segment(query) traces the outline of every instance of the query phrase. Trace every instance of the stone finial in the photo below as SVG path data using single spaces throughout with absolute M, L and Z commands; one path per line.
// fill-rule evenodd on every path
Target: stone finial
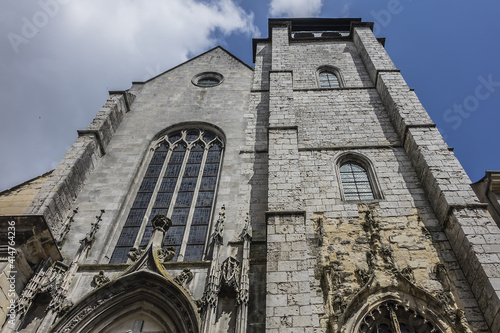
M 153 217 L 152 224 L 155 230 L 161 231 L 165 233 L 167 232 L 172 225 L 172 222 L 167 216 L 163 215 L 157 215 Z
M 101 210 L 99 216 L 96 216 L 96 222 L 91 224 L 91 230 L 86 234 L 84 239 L 80 240 L 80 243 L 85 247 L 90 247 L 92 244 L 95 238 L 96 233 L 99 228 L 99 222 L 102 221 L 102 216 L 105 212 L 105 210 Z
M 245 222 L 245 225 L 240 236 L 241 239 L 244 240 L 251 240 L 252 238 L 252 226 L 251 226 L 249 217 L 247 212 Z

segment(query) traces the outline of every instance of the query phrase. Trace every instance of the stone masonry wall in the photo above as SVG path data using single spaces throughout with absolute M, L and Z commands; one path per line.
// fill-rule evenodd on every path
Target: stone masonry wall
M 105 152 L 110 139 L 122 120 L 123 116 L 128 110 L 129 105 L 133 100 L 133 96 L 126 93 L 119 93 L 111 96 L 90 125 L 87 130 L 79 131 L 79 136 L 57 167 L 52 173 L 50 179 L 46 181 L 30 205 L 26 210 L 24 214 L 44 215 L 54 235 L 58 235 L 68 212 L 86 180 L 94 169 L 99 159 Z
M 278 24 L 272 28 L 272 53 L 269 86 L 269 125 L 268 132 L 269 148 L 268 202 L 267 223 L 267 264 L 266 287 L 266 332 L 308 332 L 319 325 L 319 319 L 312 316 L 311 290 L 309 281 L 312 274 L 312 263 L 306 251 L 305 219 L 302 210 L 302 186 L 299 167 L 299 160 L 297 128 L 295 113 L 293 109 L 293 79 L 291 68 L 289 48 L 289 27 Z M 257 70 L 256 77 L 261 74 Z
M 289 56 L 294 75 L 294 84 L 293 88 L 296 90 L 304 89 L 309 90 L 312 88 L 319 87 L 318 76 L 318 70 L 323 66 L 330 66 L 335 67 L 339 70 L 345 86 L 351 88 L 372 87 L 373 85 L 361 59 L 353 42 L 349 41 L 323 41 L 320 43 L 302 42 L 298 41 L 290 44 Z

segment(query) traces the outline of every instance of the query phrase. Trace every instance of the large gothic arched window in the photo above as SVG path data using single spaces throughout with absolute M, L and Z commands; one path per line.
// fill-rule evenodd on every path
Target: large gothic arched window
M 163 241 L 163 246 L 171 246 L 175 248 L 176 255 L 172 261 L 198 261 L 202 259 L 215 197 L 223 150 L 223 139 L 213 131 L 195 128 L 173 131 L 156 142 L 152 156 L 109 263 L 121 263 L 126 262 L 128 253 L 132 247 L 145 248 L 149 242 L 152 232 L 152 218 L 159 214 L 168 216 L 172 221 L 172 226 L 168 231 Z

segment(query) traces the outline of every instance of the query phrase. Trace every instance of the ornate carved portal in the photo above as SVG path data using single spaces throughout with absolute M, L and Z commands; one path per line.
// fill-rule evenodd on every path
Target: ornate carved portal
M 199 333 L 199 319 L 195 306 L 186 296 L 185 292 L 174 283 L 155 274 L 144 270 L 133 273 L 115 281 L 108 283 L 89 295 L 76 306 L 53 327 L 52 331 L 64 333 L 83 332 L 104 332 L 109 333 L 130 331 L 134 327 L 133 332 L 180 332 Z

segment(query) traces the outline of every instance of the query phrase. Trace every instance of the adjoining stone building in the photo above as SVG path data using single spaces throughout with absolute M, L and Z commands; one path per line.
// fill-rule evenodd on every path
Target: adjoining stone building
M 474 191 L 478 197 L 481 202 L 488 204 L 488 209 L 496 222 L 500 227 L 500 171 L 496 170 L 489 170 L 485 172 L 485 176 L 480 180 L 471 185 Z
M 500 229 L 469 186 L 470 180 L 413 92 L 406 84 L 384 49 L 384 40 L 373 37 L 372 23 L 346 19 L 269 19 L 269 38 L 253 40 L 255 68 L 250 67 L 219 46 L 145 82 L 134 82 L 128 91 L 114 91 L 88 128 L 78 131 L 79 136 L 56 169 L 46 175 L 0 195 L 2 237 L 6 237 L 9 226 L 16 226 L 15 297 L 9 296 L 11 247 L 2 246 L 1 306 L 2 333 L 13 332 L 500 332 Z M 15 195 L 25 202 L 16 205 Z

